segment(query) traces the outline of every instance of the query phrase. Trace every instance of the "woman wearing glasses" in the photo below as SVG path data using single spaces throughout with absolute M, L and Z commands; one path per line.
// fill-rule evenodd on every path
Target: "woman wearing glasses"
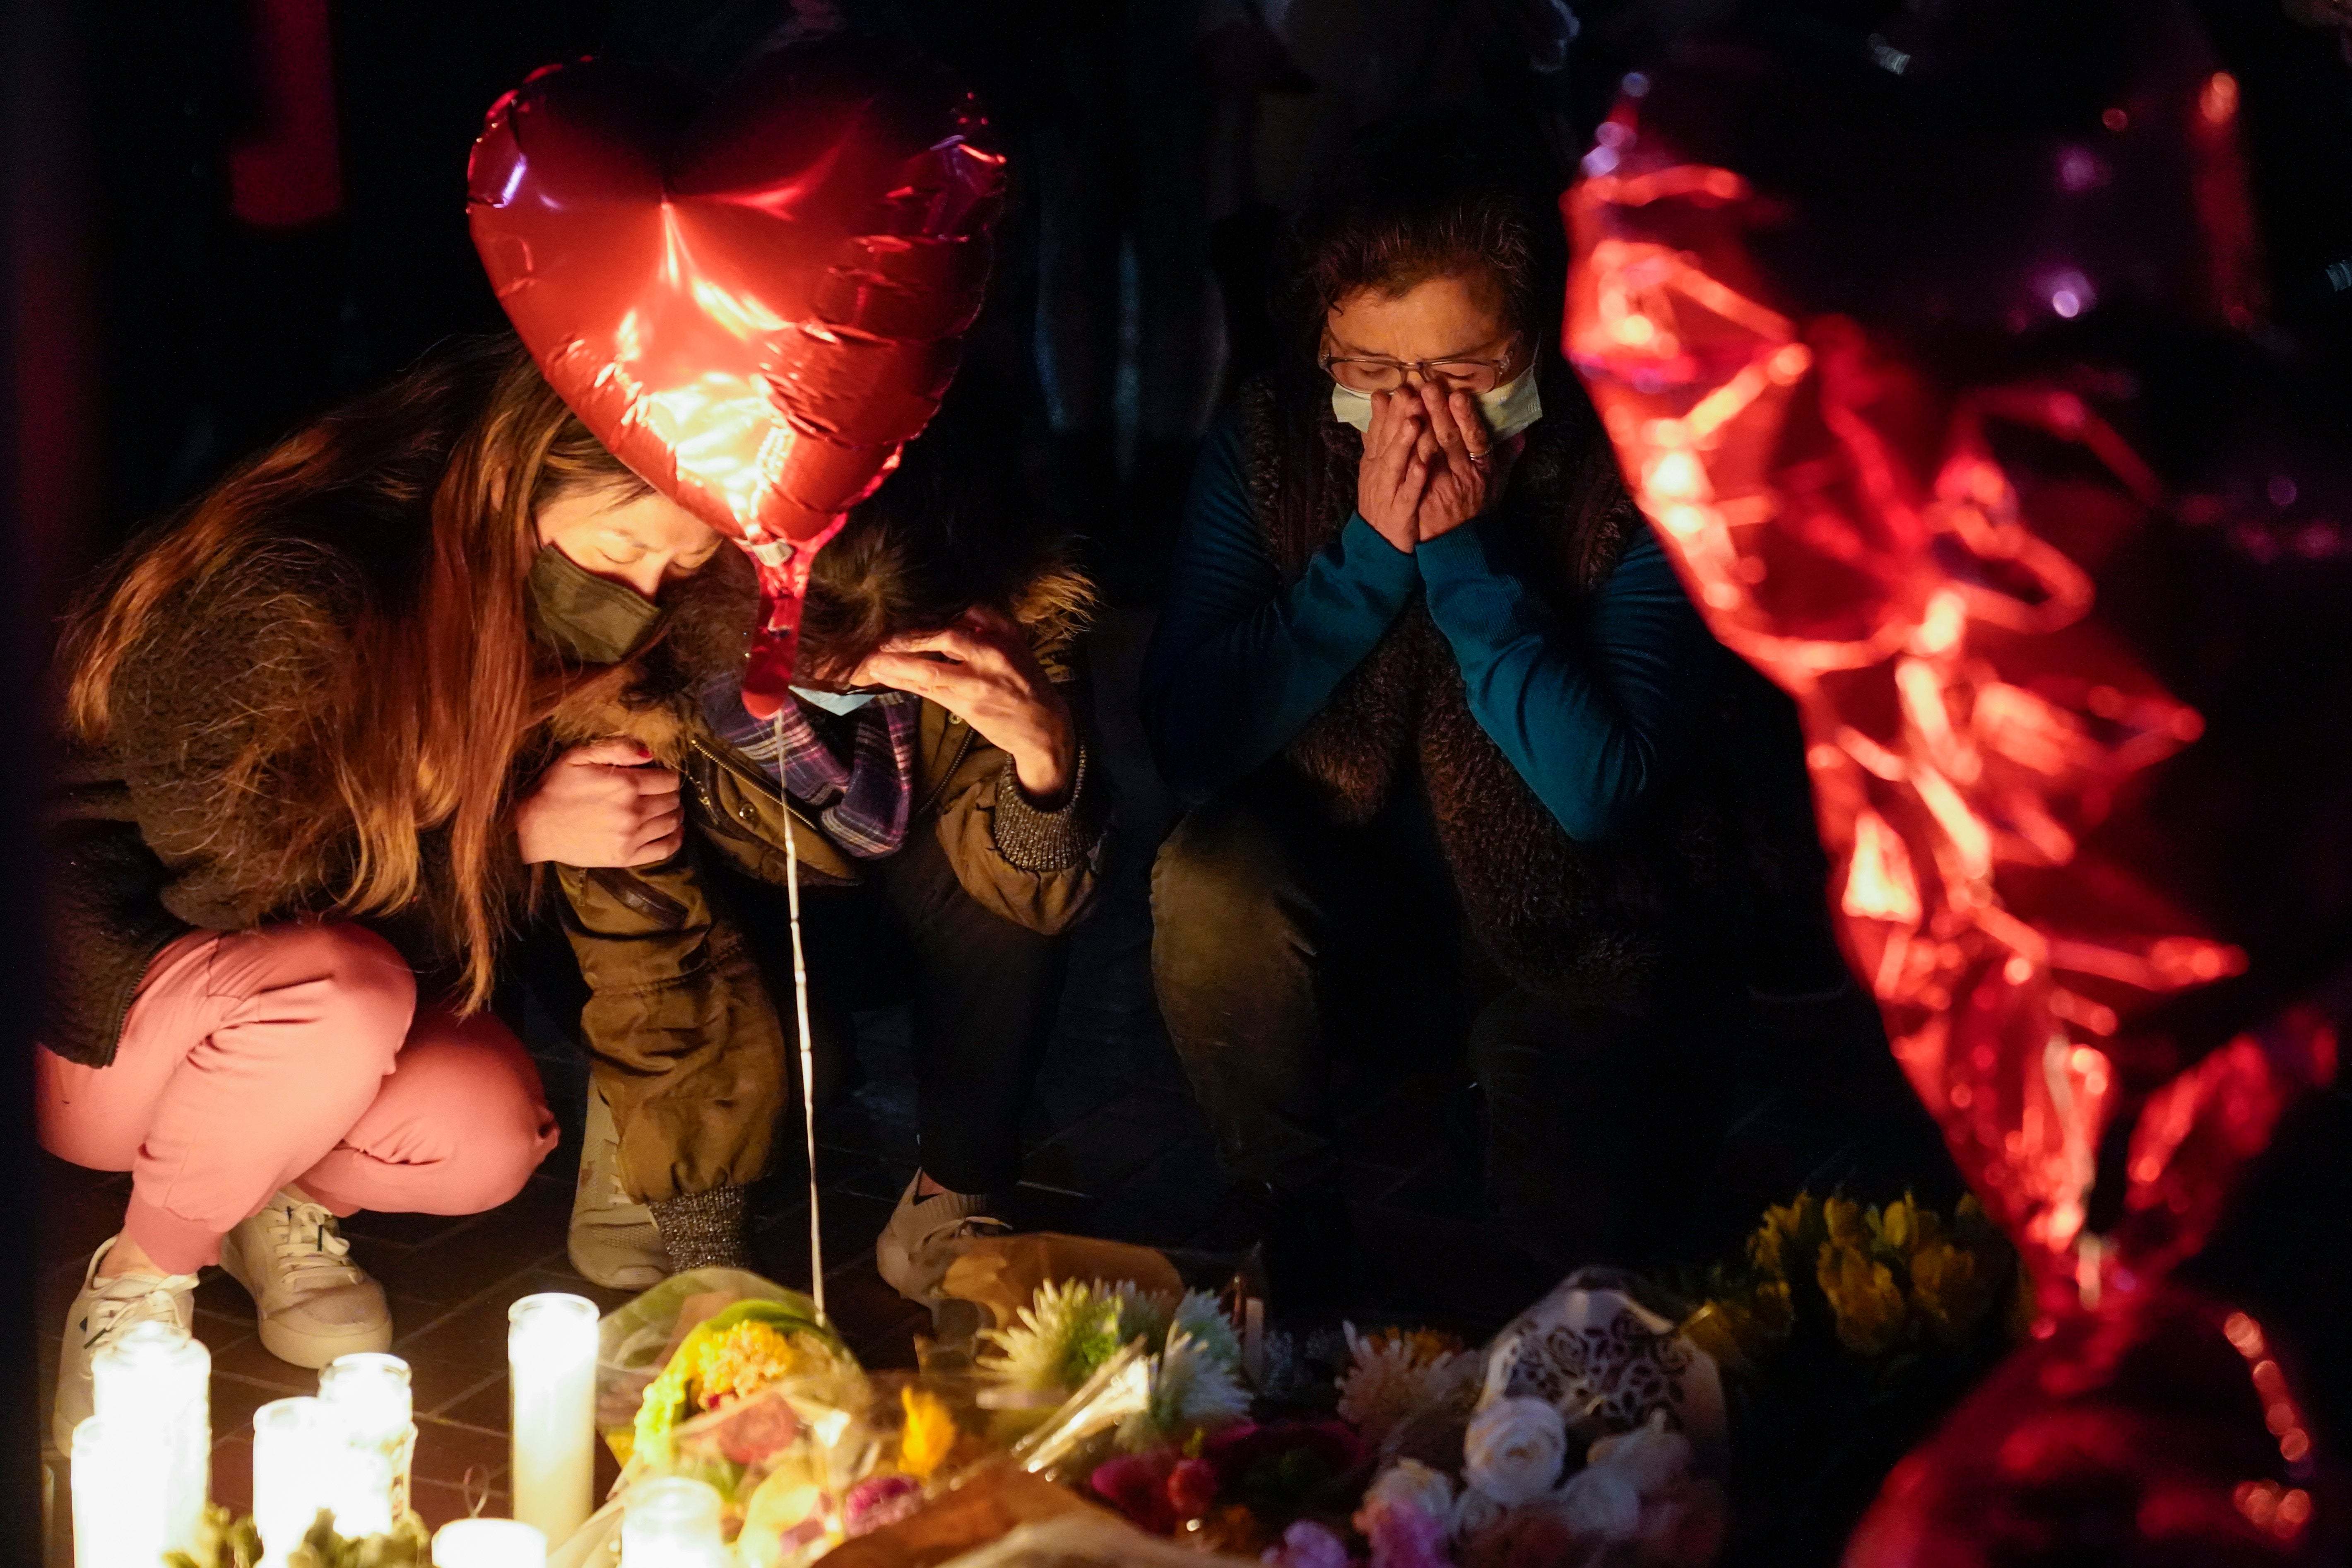
M 1495 184 L 1492 147 L 1416 126 L 1370 137 L 1297 226 L 1290 363 L 1250 388 L 1202 458 L 1144 682 L 1145 721 L 1166 777 L 1195 805 L 1154 869 L 1155 977 L 1163 1015 L 1233 1175 L 1260 1204 L 1278 1307 L 1308 1312 L 1346 1280 L 1348 1220 L 1334 1142 L 1333 1070 L 1395 1044 L 1415 1060 L 1465 1040 L 1486 1102 L 1490 1205 L 1514 1240 L 1547 1261 L 1620 1260 L 1628 1185 L 1659 1186 L 1655 1108 L 1692 1124 L 1693 1097 L 1664 1077 L 1723 1030 L 1739 967 L 1709 921 L 1748 895 L 1728 890 L 1724 805 L 1707 786 L 1740 672 L 1712 640 L 1622 488 L 1599 421 L 1555 353 L 1559 280 L 1541 205 Z M 1796 833 L 1811 836 L 1793 734 L 1773 760 L 1795 785 Z

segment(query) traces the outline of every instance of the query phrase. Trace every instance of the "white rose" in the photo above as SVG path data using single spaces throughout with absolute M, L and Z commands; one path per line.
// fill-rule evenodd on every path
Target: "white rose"
M 1688 1475 L 1693 1451 L 1687 1437 L 1666 1427 L 1664 1412 L 1654 1412 L 1647 1424 L 1630 1432 L 1597 1440 L 1589 1450 L 1588 1467 L 1610 1468 L 1628 1481 L 1643 1500 L 1651 1499 Z
M 1557 1505 L 1565 1522 L 1578 1535 L 1596 1535 L 1612 1542 L 1631 1540 L 1642 1530 L 1643 1500 L 1640 1492 L 1622 1475 L 1609 1467 L 1590 1467 L 1579 1472 L 1561 1489 Z
M 1516 1507 L 1534 1500 L 1552 1489 L 1565 1464 L 1567 1443 L 1564 1423 L 1559 1412 L 1546 1401 L 1527 1396 L 1500 1399 L 1475 1415 L 1465 1436 L 1465 1472 L 1466 1482 L 1505 1505 Z
M 1381 1474 L 1368 1489 L 1362 1502 L 1367 1512 L 1377 1505 L 1414 1509 L 1444 1525 L 1453 1519 L 1454 1501 L 1453 1484 L 1448 1476 L 1415 1460 L 1405 1458 Z
M 1452 1522 L 1452 1533 L 1457 1540 L 1468 1540 L 1504 1517 L 1509 1510 L 1505 1505 L 1473 1486 L 1465 1486 L 1460 1493 Z

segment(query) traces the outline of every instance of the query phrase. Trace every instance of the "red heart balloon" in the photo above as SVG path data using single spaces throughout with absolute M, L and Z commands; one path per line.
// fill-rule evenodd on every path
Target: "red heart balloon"
M 493 107 L 468 163 L 471 233 L 503 307 L 549 382 L 613 453 L 657 489 L 743 545 L 759 563 L 764 608 L 744 688 L 753 712 L 773 712 L 791 679 L 793 634 L 813 558 L 848 507 L 870 493 L 937 408 L 985 289 L 989 226 L 1002 200 L 1004 160 L 984 145 L 985 123 L 969 93 L 851 40 L 831 40 L 776 50 L 699 107 L 656 77 L 594 59 L 541 70 Z

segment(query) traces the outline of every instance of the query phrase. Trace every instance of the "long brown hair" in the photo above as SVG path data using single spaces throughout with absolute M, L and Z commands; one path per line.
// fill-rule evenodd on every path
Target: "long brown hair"
M 989 432 L 940 424 L 908 447 L 901 467 L 876 495 L 853 509 L 842 530 L 816 557 L 799 623 L 797 669 L 812 679 L 834 678 L 852 669 L 892 637 L 943 631 L 968 610 L 982 605 L 1006 614 L 1030 630 L 1033 650 L 1052 668 L 1091 616 L 1092 587 L 1067 562 L 1068 542 L 1034 521 L 1014 494 L 1004 466 L 983 443 Z
M 292 900 L 322 889 L 341 914 L 381 916 L 421 903 L 440 945 L 463 965 L 462 1004 L 469 1010 L 486 1002 L 522 873 L 506 841 L 509 802 L 530 733 L 579 677 L 537 648 L 529 622 L 526 579 L 538 550 L 534 514 L 550 499 L 583 489 L 642 493 L 647 487 L 603 448 L 558 398 L 513 338 L 457 342 L 381 389 L 315 420 L 231 474 L 184 512 L 131 546 L 70 616 L 61 651 L 68 729 L 83 744 L 104 745 L 113 724 L 112 687 L 121 662 L 176 609 L 289 554 L 312 553 L 356 587 L 354 613 L 342 624 L 340 665 L 317 698 L 259 724 L 218 796 L 224 823 L 248 799 L 270 797 L 288 816 L 253 883 Z M 446 834 L 446 866 L 436 849 L 430 876 L 422 835 Z

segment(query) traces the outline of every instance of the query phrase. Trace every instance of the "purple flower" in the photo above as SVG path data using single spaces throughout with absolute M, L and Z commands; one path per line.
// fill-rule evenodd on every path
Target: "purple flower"
M 853 1486 L 843 1501 L 843 1530 L 845 1536 L 861 1536 L 910 1516 L 921 1506 L 921 1484 L 905 1474 L 870 1476 Z
M 1420 1508 L 1408 1505 L 1381 1505 L 1366 1509 L 1358 1518 L 1370 1543 L 1370 1568 L 1453 1568 L 1444 1550 L 1447 1531 L 1445 1523 Z
M 1261 1561 L 1274 1568 L 1349 1568 L 1349 1558 L 1345 1544 L 1331 1530 L 1313 1521 L 1297 1521 L 1285 1531 L 1279 1545 L 1267 1548 Z

